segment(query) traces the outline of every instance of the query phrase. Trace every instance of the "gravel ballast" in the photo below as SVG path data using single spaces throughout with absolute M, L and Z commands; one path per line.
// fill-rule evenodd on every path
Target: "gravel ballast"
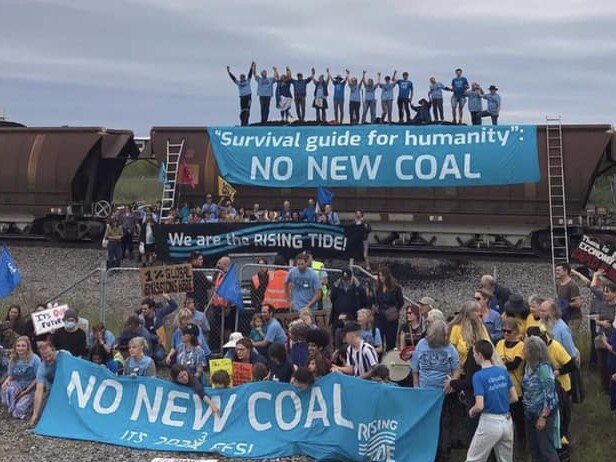
M 518 292 L 527 297 L 532 294 L 552 295 L 552 271 L 549 263 L 533 261 L 511 261 L 456 259 L 415 258 L 410 260 L 391 261 L 392 272 L 404 288 L 404 294 L 416 300 L 424 296 L 431 296 L 437 301 L 437 307 L 448 313 L 456 311 L 462 301 L 470 299 L 481 275 L 495 272 L 499 280 L 513 291 Z M 23 276 L 23 284 L 3 304 L 3 317 L 9 303 L 19 303 L 25 312 L 30 311 L 36 303 L 53 297 L 92 270 L 100 266 L 105 257 L 105 252 L 97 249 L 69 249 L 41 247 L 13 247 L 11 251 Z M 102 461 L 112 460 L 151 461 L 154 457 L 209 458 L 203 454 L 165 453 L 137 450 L 97 443 L 39 437 L 28 431 L 25 422 L 12 419 L 3 407 L 0 411 L 0 461 Z M 106 312 L 107 324 L 116 331 L 120 319 L 139 305 L 140 295 L 138 271 L 112 276 L 109 281 L 108 300 Z M 94 275 L 67 292 L 57 301 L 67 302 L 89 318 L 91 323 L 98 321 L 99 303 L 101 289 L 98 275 Z M 62 418 L 58 415 L 58 425 L 62 425 Z M 303 458 L 294 458 L 293 460 L 310 460 Z

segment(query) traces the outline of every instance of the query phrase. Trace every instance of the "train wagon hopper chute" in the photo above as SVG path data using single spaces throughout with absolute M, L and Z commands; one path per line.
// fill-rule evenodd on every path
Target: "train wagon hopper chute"
M 64 240 L 98 239 L 104 232 L 106 219 L 111 211 L 111 202 L 116 183 L 128 158 L 137 158 L 139 153 L 131 131 L 106 129 L 97 127 L 87 128 L 62 127 L 58 128 L 0 128 L 0 159 L 4 166 L 0 174 L 0 226 L 4 232 L 22 232 Z

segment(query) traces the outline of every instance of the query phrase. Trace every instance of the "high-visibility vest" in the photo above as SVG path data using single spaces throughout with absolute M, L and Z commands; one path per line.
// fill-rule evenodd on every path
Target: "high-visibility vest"
M 225 308 L 230 307 L 231 303 L 218 295 L 217 290 L 224 278 L 226 274 L 218 273 L 217 272 L 214 284 L 214 293 L 212 301 L 212 306 L 216 307 Z
M 288 272 L 287 270 L 277 269 L 273 271 L 269 271 L 269 278 L 267 287 L 264 295 L 263 304 L 271 305 L 275 309 L 289 309 L 289 302 L 286 293 L 285 282 Z
M 312 269 L 317 273 L 317 277 L 321 280 L 321 270 L 322 272 L 325 266 L 323 262 L 313 260 L 311 266 Z M 329 289 L 326 285 L 322 285 L 322 299 L 323 299 L 327 298 L 329 293 Z

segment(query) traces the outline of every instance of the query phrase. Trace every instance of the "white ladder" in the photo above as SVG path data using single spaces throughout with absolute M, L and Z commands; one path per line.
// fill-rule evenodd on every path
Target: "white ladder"
M 166 165 L 165 180 L 166 180 L 163 186 L 163 190 L 161 202 L 161 224 L 168 217 L 168 213 L 174 206 L 176 189 L 180 160 L 185 144 L 185 139 L 182 139 L 180 143 L 172 143 L 167 139 Z
M 551 255 L 553 272 L 558 263 L 569 263 L 569 243 L 567 231 L 567 221 L 565 181 L 563 151 L 561 118 L 559 117 L 546 117 L 547 168 L 548 178 L 550 221 Z

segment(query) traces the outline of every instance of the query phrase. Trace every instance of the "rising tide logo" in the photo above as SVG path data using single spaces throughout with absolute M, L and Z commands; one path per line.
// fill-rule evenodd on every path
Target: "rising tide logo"
M 365 423 L 359 423 L 358 430 L 359 455 L 372 462 L 396 462 L 394 457 L 395 451 L 396 433 L 398 426 L 398 421 L 390 419 L 380 419 Z

